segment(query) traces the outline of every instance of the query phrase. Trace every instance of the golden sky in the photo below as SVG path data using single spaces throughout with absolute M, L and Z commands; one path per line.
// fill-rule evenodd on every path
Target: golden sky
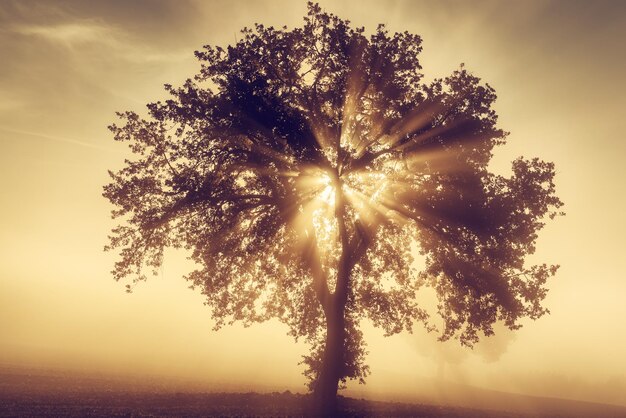
M 115 256 L 102 251 L 111 226 L 109 203 L 100 195 L 108 179 L 107 170 L 120 168 L 127 151 L 123 145 L 114 143 L 106 126 L 115 121 L 114 110 L 143 110 L 146 103 L 165 97 L 163 83 L 179 84 L 199 69 L 192 52 L 206 44 L 226 45 L 235 41 L 241 28 L 257 22 L 278 26 L 299 26 L 306 11 L 305 1 L 5 1 L 0 2 L 0 141 L 0 364 L 170 376 L 238 387 L 304 390 L 300 360 L 307 347 L 293 342 L 279 323 L 269 323 L 245 329 L 236 325 L 215 333 L 201 294 L 190 291 L 181 276 L 189 269 L 184 253 L 168 253 L 160 274 L 129 293 L 109 275 Z M 462 64 L 496 89 L 500 127 L 511 132 L 508 145 L 497 149 L 492 169 L 504 172 L 515 156 L 538 157 L 557 163 L 557 193 L 564 202 L 566 214 L 543 229 L 531 261 L 561 264 L 545 303 L 552 313 L 514 333 L 503 331 L 469 351 L 453 342 L 442 344 L 423 331 L 383 339 L 382 332 L 365 325 L 372 374 L 360 392 L 417 395 L 426 381 L 447 381 L 498 390 L 626 405 L 626 246 L 625 193 L 626 71 L 626 2 L 538 1 L 511 2 L 489 1 L 320 1 L 323 8 L 370 30 L 385 22 L 391 31 L 409 31 L 423 36 L 422 64 L 427 78 L 446 76 Z

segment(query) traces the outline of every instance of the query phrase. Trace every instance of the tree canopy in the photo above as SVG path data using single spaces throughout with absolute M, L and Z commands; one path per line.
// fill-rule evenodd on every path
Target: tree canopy
M 337 380 L 362 379 L 368 374 L 360 322 L 365 318 L 391 335 L 422 323 L 431 329 L 430 313 L 417 302 L 416 294 L 424 285 L 434 289 L 438 298 L 437 313 L 441 318 L 440 339 L 459 338 L 462 344 L 473 345 L 481 334 L 490 335 L 497 320 L 514 330 L 522 317 L 538 318 L 548 311 L 541 304 L 547 292 L 546 282 L 557 266 L 525 264 L 525 257 L 534 252 L 537 235 L 548 217 L 554 217 L 562 204 L 555 193 L 553 164 L 536 159 L 515 159 L 510 178 L 489 172 L 493 148 L 504 143 L 508 134 L 496 126 L 495 91 L 462 66 L 447 77 L 425 83 L 420 64 L 421 37 L 407 32 L 391 33 L 382 25 L 370 34 L 310 3 L 302 28 L 272 28 L 259 24 L 242 30 L 242 38 L 232 47 L 207 46 L 195 53 L 201 64 L 200 73 L 179 87 L 165 86 L 171 98 L 148 105 L 147 117 L 130 111 L 118 114 L 123 123 L 110 126 L 116 140 L 129 143 L 133 155 L 104 188 L 104 194 L 116 207 L 112 215 L 120 220 L 106 248 L 119 250 L 120 257 L 113 270 L 115 279 L 144 280 L 146 271 L 161 265 L 165 247 L 186 248 L 198 267 L 185 278 L 205 295 L 217 328 L 237 320 L 249 324 L 276 318 L 287 326 L 292 337 L 305 339 L 313 348 L 304 361 L 314 389 L 323 372 L 329 346 L 330 320 L 337 313 L 344 331 L 339 334 Z M 426 264 L 415 261 L 419 253 Z

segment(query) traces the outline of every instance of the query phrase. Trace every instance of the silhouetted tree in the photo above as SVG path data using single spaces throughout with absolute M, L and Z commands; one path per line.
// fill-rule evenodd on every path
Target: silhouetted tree
M 494 146 L 505 143 L 506 133 L 496 127 L 497 114 L 490 108 L 496 97 L 494 90 L 462 67 L 446 78 L 424 83 L 419 60 L 421 37 L 406 32 L 390 34 L 382 25 L 371 35 L 310 3 L 303 27 L 292 30 L 261 26 L 242 30 L 242 39 L 226 49 L 208 46 L 195 54 L 202 64 L 200 73 L 177 88 L 166 85 L 172 99 L 148 105 L 149 117 L 143 118 L 132 111 L 118 114 L 125 123 L 109 127 L 118 141 L 128 142 L 134 155 L 105 188 L 104 194 L 117 208 L 112 214 L 123 221 L 111 233 L 109 249 L 121 249 L 113 277 L 144 280 L 143 268 L 160 266 L 165 247 L 186 248 L 199 267 L 185 278 L 205 295 L 217 327 L 240 320 L 246 325 L 275 318 L 287 325 L 291 336 L 309 341 L 313 350 L 304 358 L 312 392 L 324 412 L 333 407 L 339 385 L 352 378 L 362 381 L 368 373 L 359 322 L 366 317 L 389 335 L 408 330 L 418 321 L 431 328 L 427 311 L 416 302 L 416 292 L 423 286 L 431 286 L 439 297 L 438 313 L 443 320 L 440 339 L 458 337 L 463 345 L 472 345 L 481 334 L 490 335 L 497 320 L 514 330 L 522 317 L 538 318 L 548 311 L 539 304 L 546 295 L 545 281 L 556 272 L 556 266 L 525 266 L 524 257 L 534 251 L 534 243 L 546 217 L 554 217 L 562 202 L 555 196 L 553 163 L 517 158 L 510 179 L 487 171 Z M 414 258 L 418 250 L 426 264 L 419 273 Z

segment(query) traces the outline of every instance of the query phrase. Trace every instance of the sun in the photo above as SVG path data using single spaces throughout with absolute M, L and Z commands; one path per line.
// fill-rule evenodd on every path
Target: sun
M 329 207 L 334 207 L 335 201 L 336 191 L 331 178 L 329 175 L 324 173 L 320 176 L 320 180 L 322 191 L 318 194 L 317 198 L 322 202 Z

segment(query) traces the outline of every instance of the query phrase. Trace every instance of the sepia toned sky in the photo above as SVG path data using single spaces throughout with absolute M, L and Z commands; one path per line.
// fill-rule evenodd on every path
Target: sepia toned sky
M 254 24 L 300 26 L 307 7 L 304 1 L 0 1 L 0 307 L 0 366 L 25 366 L 120 374 L 167 376 L 236 388 L 304 390 L 303 367 L 298 363 L 307 346 L 294 343 L 280 324 L 271 322 L 245 329 L 238 325 L 215 332 L 201 295 L 190 290 L 181 276 L 190 268 L 183 252 L 168 252 L 160 274 L 129 293 L 109 275 L 115 256 L 102 251 L 111 226 L 110 207 L 101 194 L 108 170 L 120 168 L 127 153 L 125 146 L 114 143 L 106 127 L 115 120 L 115 110 L 144 110 L 146 103 L 164 98 L 163 83 L 179 84 L 199 70 L 192 52 L 207 44 L 225 46 L 236 41 L 240 29 Z M 496 150 L 492 169 L 506 174 L 511 160 L 520 155 L 554 161 L 557 169 L 556 185 L 567 215 L 550 223 L 540 234 L 536 252 L 528 262 L 561 264 L 545 303 L 552 313 L 514 333 L 504 330 L 469 351 L 452 342 L 443 344 L 424 331 L 384 338 L 382 332 L 364 324 L 372 373 L 365 387 L 351 386 L 358 393 L 389 396 L 418 394 L 426 382 L 445 382 L 511 392 L 626 405 L 626 210 L 626 137 L 626 49 L 626 3 L 619 1 L 360 1 L 320 1 L 321 7 L 370 30 L 384 22 L 393 32 L 406 30 L 423 36 L 422 70 L 428 78 L 447 76 L 461 63 L 496 89 L 500 126 L 511 133 L 508 144 Z

